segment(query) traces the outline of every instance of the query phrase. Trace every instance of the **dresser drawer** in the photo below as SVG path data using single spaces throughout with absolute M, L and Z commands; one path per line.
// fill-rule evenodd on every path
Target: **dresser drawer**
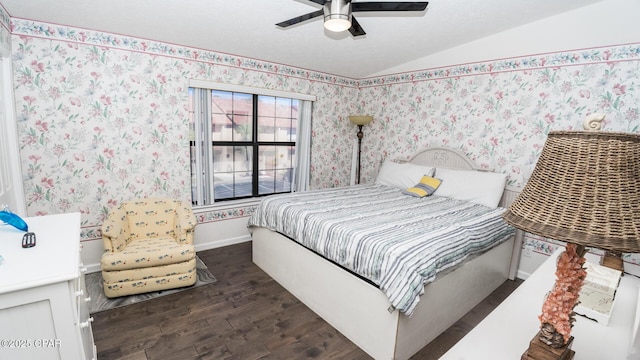
M 94 343 L 92 331 L 92 325 L 93 319 L 90 315 L 89 310 L 89 304 L 91 300 L 86 289 L 85 280 L 86 267 L 81 263 L 79 267 L 79 276 L 75 282 L 75 290 L 74 294 L 76 321 L 76 325 L 78 328 L 82 342 L 85 359 L 97 359 L 97 352 Z
M 76 317 L 76 323 L 86 322 L 89 317 L 88 309 L 88 305 L 91 300 L 86 289 L 85 281 L 85 277 L 86 267 L 80 264 L 79 272 L 79 276 L 75 281 L 74 292 L 73 296 L 74 298 Z

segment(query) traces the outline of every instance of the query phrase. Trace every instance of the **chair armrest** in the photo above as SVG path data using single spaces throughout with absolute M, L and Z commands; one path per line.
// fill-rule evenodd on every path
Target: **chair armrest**
M 129 224 L 125 210 L 122 205 L 110 211 L 108 217 L 102 225 L 102 235 L 104 252 L 118 252 L 124 249 L 130 236 Z
M 194 240 L 194 232 L 197 221 L 191 207 L 183 202 L 181 202 L 176 209 L 175 230 L 176 235 L 178 243 L 193 244 Z

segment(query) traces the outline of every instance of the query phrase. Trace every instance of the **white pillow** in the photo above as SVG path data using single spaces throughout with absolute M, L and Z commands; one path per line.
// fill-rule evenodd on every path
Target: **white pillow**
M 421 180 L 423 176 L 433 176 L 434 171 L 434 167 L 423 166 L 407 163 L 397 163 L 390 160 L 385 160 L 379 171 L 378 175 L 376 179 L 376 183 L 392 186 L 403 190 L 412 187 Z
M 435 177 L 443 181 L 433 195 L 444 196 L 460 200 L 463 200 L 483 205 L 492 208 L 496 208 L 502 196 L 506 182 L 506 174 L 498 173 L 467 170 L 456 170 L 437 168 L 436 170 Z

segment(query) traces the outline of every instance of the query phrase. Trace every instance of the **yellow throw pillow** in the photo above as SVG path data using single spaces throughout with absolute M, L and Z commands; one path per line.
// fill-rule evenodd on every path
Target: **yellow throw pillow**
M 423 197 L 427 196 L 432 195 L 441 184 L 441 180 L 428 176 L 423 176 L 419 183 L 414 186 L 403 191 L 403 195 L 404 194 L 416 197 Z

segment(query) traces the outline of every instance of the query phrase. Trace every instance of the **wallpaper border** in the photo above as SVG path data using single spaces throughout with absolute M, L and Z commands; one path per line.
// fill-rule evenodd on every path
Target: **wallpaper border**
M 275 74 L 336 85 L 359 88 L 373 87 L 455 77 L 470 76 L 503 72 L 611 62 L 640 60 L 640 43 L 634 43 L 545 53 L 473 62 L 425 69 L 359 79 L 354 79 L 296 67 L 230 54 L 161 42 L 152 40 L 97 31 L 16 18 L 11 18 L 12 35 L 26 36 L 112 48 L 206 63 Z M 0 10 L 0 16 L 5 13 Z
M 235 55 L 208 50 L 179 45 L 171 44 L 153 40 L 72 27 L 16 18 L 11 18 L 12 26 L 12 34 L 20 36 L 25 36 L 105 47 L 148 54 L 165 56 L 175 58 L 237 68 L 269 73 L 325 83 L 350 87 L 357 87 L 357 80 L 307 69 Z
M 475 62 L 406 72 L 376 77 L 366 78 L 359 80 L 359 87 L 363 88 L 449 78 L 454 77 L 473 76 L 503 72 L 517 71 L 590 64 L 611 62 L 634 61 L 640 59 L 640 43 L 628 44 L 562 51 L 562 52 L 545 53 L 525 56 Z
M 204 211 L 200 211 L 196 214 L 196 218 L 199 224 L 208 223 L 227 220 L 239 218 L 243 218 L 250 217 L 257 207 L 257 203 L 252 205 L 240 206 L 221 209 L 210 210 Z

